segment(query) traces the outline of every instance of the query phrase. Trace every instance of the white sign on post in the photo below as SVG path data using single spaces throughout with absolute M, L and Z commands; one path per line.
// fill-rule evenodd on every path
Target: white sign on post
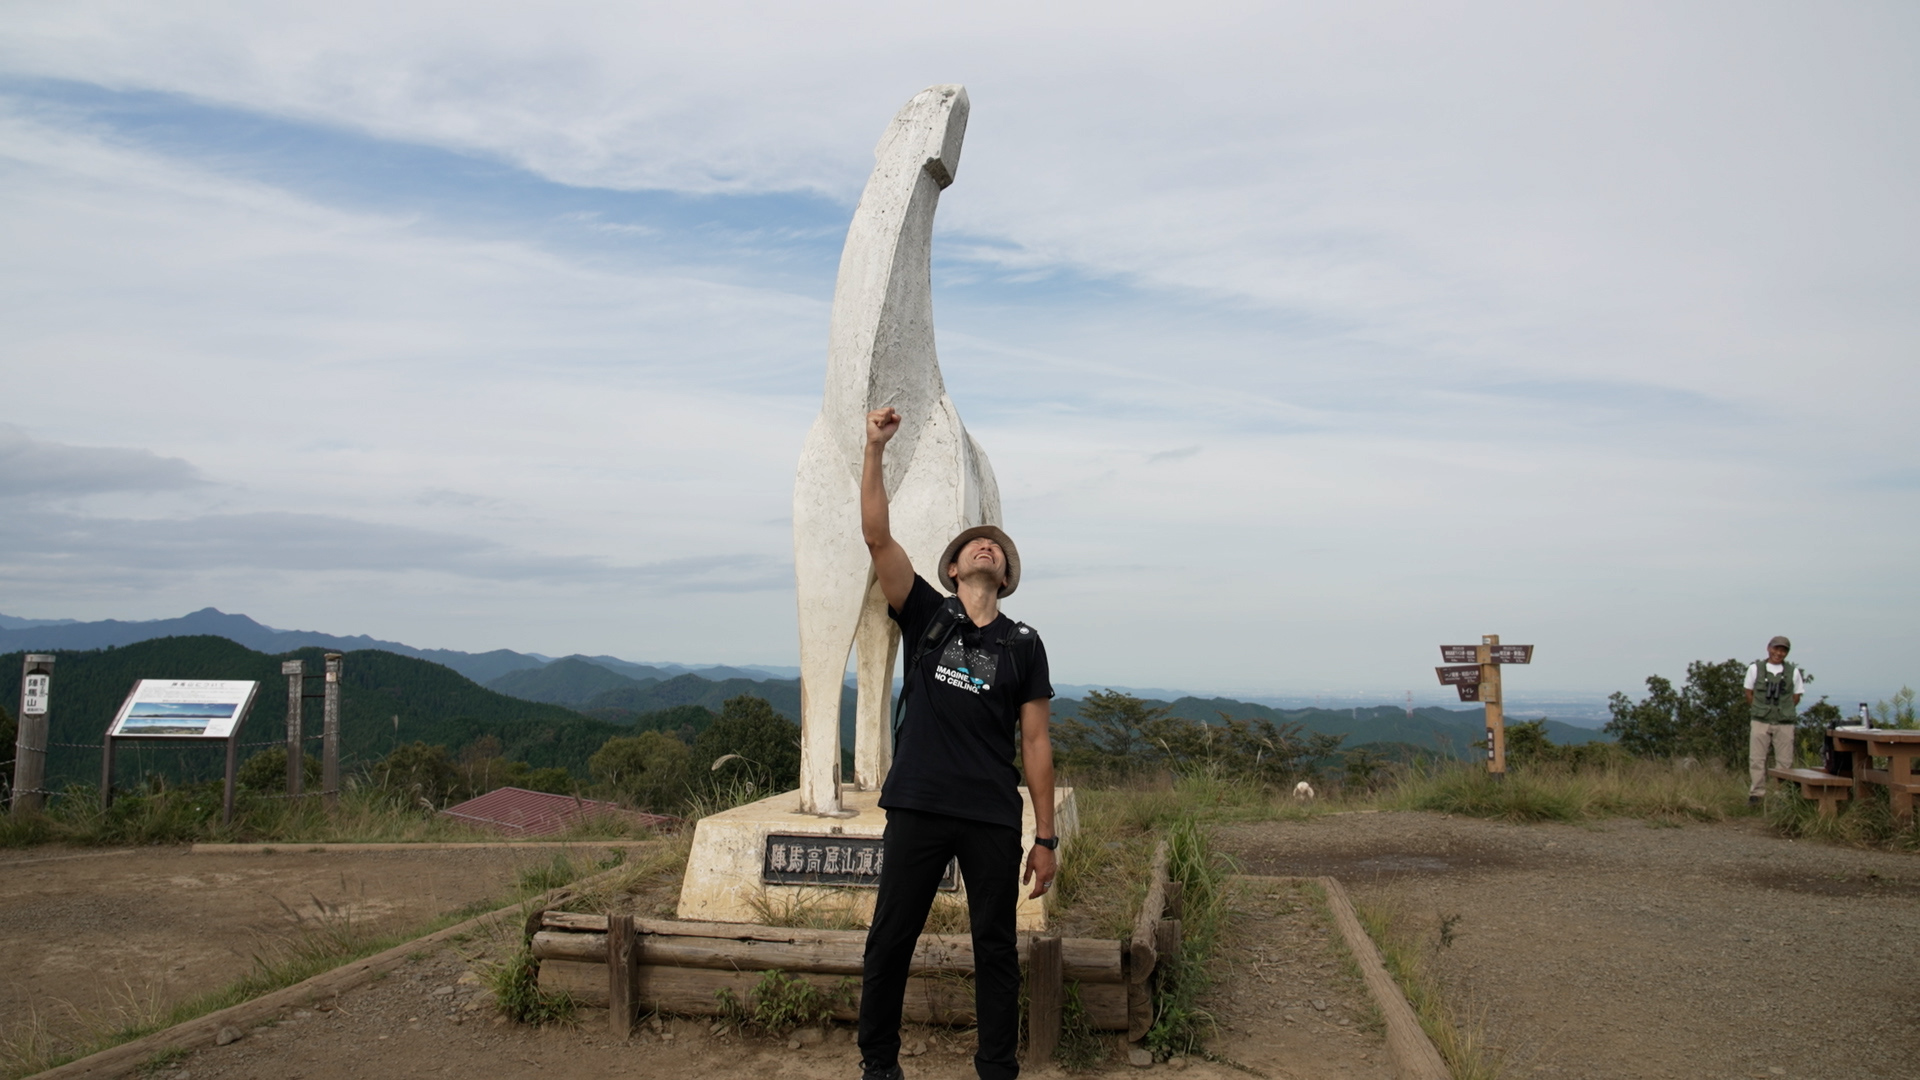
M 50 676 L 46 674 L 32 674 L 25 676 L 22 701 L 22 713 L 26 715 L 44 715 L 48 710 L 48 701 L 50 693 Z
M 149 737 L 226 739 L 231 735 L 239 719 L 244 716 L 258 685 L 255 681 L 149 679 L 140 681 L 121 707 L 108 734 L 114 738 Z

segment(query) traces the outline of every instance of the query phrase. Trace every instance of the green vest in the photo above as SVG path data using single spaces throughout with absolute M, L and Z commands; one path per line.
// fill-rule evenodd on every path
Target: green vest
M 1768 671 L 1768 661 L 1760 660 L 1755 663 L 1756 676 L 1751 709 L 1751 720 L 1760 722 L 1792 724 L 1796 722 L 1797 714 L 1794 698 L 1795 665 L 1790 661 L 1784 663 L 1782 671 L 1777 674 Z

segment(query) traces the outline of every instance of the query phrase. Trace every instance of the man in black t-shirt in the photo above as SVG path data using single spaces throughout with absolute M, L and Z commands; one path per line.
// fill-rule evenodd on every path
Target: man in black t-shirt
M 868 413 L 861 493 L 863 534 L 892 617 L 900 626 L 909 660 L 923 641 L 937 644 L 903 674 L 904 713 L 879 805 L 887 812 L 883 869 L 865 952 L 859 1035 L 864 1080 L 901 1080 L 899 1025 L 911 958 L 948 860 L 957 859 L 966 888 L 974 951 L 979 1046 L 974 1063 L 981 1080 L 1017 1078 L 1019 971 L 1015 918 L 1020 882 L 1033 880 L 1032 899 L 1050 890 L 1056 872 L 1052 753 L 1048 730 L 1052 690 L 1044 647 L 1030 629 L 1001 615 L 998 601 L 1018 587 L 1019 555 L 1009 537 L 992 525 L 965 530 L 950 543 L 937 566 L 942 582 L 959 600 L 956 608 L 914 571 L 905 550 L 892 538 L 882 468 L 885 445 L 899 429 L 899 413 L 887 407 Z M 1021 876 L 1022 805 L 1015 751 L 1022 755 L 1035 816 L 1035 841 Z

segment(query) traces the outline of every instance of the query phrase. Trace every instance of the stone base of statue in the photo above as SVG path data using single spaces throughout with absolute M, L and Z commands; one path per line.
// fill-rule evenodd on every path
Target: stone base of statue
M 885 812 L 877 807 L 878 791 L 856 791 L 848 785 L 841 790 L 841 805 L 851 816 L 825 817 L 801 812 L 799 791 L 786 792 L 700 819 L 696 827 L 677 910 L 679 920 L 831 927 L 865 925 L 871 918 L 881 868 Z M 1053 895 L 1025 900 L 1030 887 L 1022 889 L 1016 924 L 1021 931 L 1045 931 Z M 1077 805 L 1071 787 L 1055 791 L 1055 826 L 1063 843 L 1077 832 Z M 934 907 L 965 907 L 965 884 L 951 865 Z M 1028 790 L 1023 787 L 1023 863 L 1035 826 Z

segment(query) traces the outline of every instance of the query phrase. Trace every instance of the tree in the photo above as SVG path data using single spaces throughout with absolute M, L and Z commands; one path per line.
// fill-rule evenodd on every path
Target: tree
M 1637 704 L 1619 692 L 1608 700 L 1613 719 L 1602 729 L 1616 737 L 1623 749 L 1638 756 L 1663 757 L 1689 755 L 1704 759 L 1716 759 L 1734 768 L 1746 761 L 1750 711 L 1745 701 L 1744 680 L 1746 663 L 1731 659 L 1722 662 L 1694 661 L 1688 665 L 1686 684 L 1677 694 L 1667 679 L 1651 675 L 1647 680 L 1649 695 Z
M 1648 695 L 1636 704 L 1624 693 L 1616 692 L 1609 697 L 1609 708 L 1612 718 L 1602 730 L 1614 736 L 1621 747 L 1633 755 L 1643 757 L 1671 757 L 1678 742 L 1678 697 L 1670 681 L 1656 675 L 1647 677 Z
M 1127 774 L 1141 767 L 1140 755 L 1152 747 L 1163 760 L 1181 754 L 1172 747 L 1173 740 L 1179 737 L 1183 751 L 1191 749 L 1183 733 L 1168 725 L 1170 706 L 1149 707 L 1144 700 L 1119 691 L 1092 691 L 1080 705 L 1077 716 L 1064 718 L 1053 724 L 1052 735 L 1056 764 L 1070 772 L 1093 774 Z M 1148 742 L 1149 737 L 1160 739 L 1162 745 L 1154 746 Z M 1175 720 L 1173 726 L 1188 722 Z
M 236 786 L 241 789 L 265 792 L 286 792 L 287 752 L 284 746 L 277 746 L 262 751 L 249 758 L 236 773 Z M 303 756 L 303 790 L 308 792 L 317 791 L 321 782 L 322 766 L 320 760 L 309 753 Z
M 695 786 L 714 792 L 738 781 L 752 782 L 758 791 L 775 792 L 797 788 L 799 779 L 799 727 L 778 714 L 766 700 L 750 695 L 740 695 L 723 702 L 719 717 L 695 738 L 690 756 Z M 738 755 L 715 770 L 714 763 L 727 755 Z
M 672 736 L 659 731 L 645 731 L 635 736 L 610 738 L 589 760 L 589 771 L 608 793 L 647 809 L 662 811 L 676 809 L 684 802 L 687 792 L 691 751 L 688 746 Z
M 383 761 L 372 769 L 372 778 L 378 785 L 413 802 L 423 800 L 436 808 L 444 804 L 455 791 L 458 777 L 445 747 L 417 741 L 396 747 Z

